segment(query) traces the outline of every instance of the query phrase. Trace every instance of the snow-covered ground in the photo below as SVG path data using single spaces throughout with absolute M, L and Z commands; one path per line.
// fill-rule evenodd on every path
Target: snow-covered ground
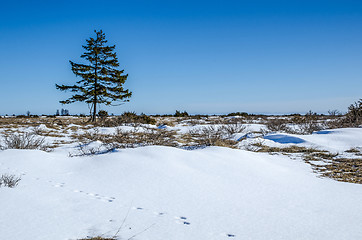
M 335 129 L 319 131 L 309 135 L 301 135 L 293 134 L 279 133 L 269 134 L 263 137 L 263 143 L 267 145 L 274 146 L 282 147 L 294 145 L 306 147 L 316 148 L 332 152 L 339 153 L 343 153 L 343 152 L 353 148 L 362 148 L 362 128 L 344 128 L 342 129 Z
M 73 151 L 74 143 L 56 149 L 49 153 L 37 150 L 8 150 L 0 151 L 0 174 L 7 173 L 21 176 L 22 180 L 16 188 L 0 188 L 0 239 L 13 240 L 63 240 L 83 238 L 87 236 L 113 236 L 120 229 L 118 235 L 120 239 L 160 240 L 243 239 L 362 239 L 362 185 L 340 182 L 327 178 L 320 178 L 314 173 L 309 165 L 299 160 L 292 160 L 288 156 L 249 152 L 243 150 L 218 147 L 210 147 L 191 151 L 171 147 L 153 146 L 118 150 L 106 154 L 78 157 L 68 157 L 69 152 Z M 362 129 L 338 129 L 309 135 L 271 134 L 262 139 L 268 144 L 311 146 L 342 152 L 351 148 L 362 146 Z M 112 129 L 103 128 L 98 131 L 112 133 Z M 250 125 L 249 128 L 260 128 L 260 125 Z

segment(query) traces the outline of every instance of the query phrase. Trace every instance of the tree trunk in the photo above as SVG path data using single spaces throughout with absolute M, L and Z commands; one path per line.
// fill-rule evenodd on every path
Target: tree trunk
M 96 122 L 96 94 L 94 98 L 94 102 L 93 105 L 94 103 L 92 118 L 92 122 Z
M 96 113 L 97 97 L 97 61 L 96 59 L 95 66 L 95 77 L 94 92 L 93 109 L 93 111 L 92 122 L 96 123 Z M 97 58 L 97 55 L 96 56 Z

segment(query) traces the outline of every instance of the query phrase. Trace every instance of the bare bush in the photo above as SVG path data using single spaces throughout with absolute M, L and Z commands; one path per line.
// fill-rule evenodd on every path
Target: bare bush
M 156 120 L 151 117 L 144 114 L 138 115 L 136 113 L 132 112 L 124 112 L 123 114 L 118 117 L 113 119 L 112 121 L 113 126 L 129 125 L 132 126 L 142 124 L 156 124 Z
M 123 131 L 119 129 L 117 130 L 116 134 L 111 135 L 106 141 L 107 144 L 110 144 L 117 148 L 137 147 L 142 146 L 158 145 L 165 146 L 178 146 L 174 136 L 175 132 L 161 129 L 146 128 L 141 131 L 136 130 L 132 131 Z
M 360 101 L 354 103 L 349 106 L 348 111 L 344 116 L 340 116 L 336 115 L 334 120 L 330 121 L 327 123 L 329 128 L 335 128 L 354 127 L 361 127 L 362 125 L 362 99 L 358 100 Z
M 184 137 L 184 139 L 190 140 L 196 144 L 196 145 L 203 146 L 219 146 L 230 147 L 234 147 L 236 143 L 236 141 L 231 140 L 227 139 L 228 132 L 227 134 L 224 129 L 215 127 L 213 126 L 206 126 L 208 127 L 204 127 L 196 129 L 190 130 Z
M 134 112 L 125 112 L 121 115 L 116 117 L 106 116 L 105 117 L 105 113 L 102 113 L 103 117 L 100 117 L 99 122 L 95 125 L 106 127 L 128 126 L 139 126 L 142 124 L 150 124 L 154 125 L 156 124 L 156 120 L 150 116 L 143 114 L 138 115 Z
M 100 134 L 98 130 L 95 129 L 94 131 L 78 136 L 80 143 L 78 147 L 78 154 L 71 154 L 71 156 L 80 156 L 97 154 L 104 153 L 111 151 L 117 148 L 133 148 L 137 147 L 154 145 L 167 146 L 178 146 L 175 136 L 176 132 L 161 129 L 145 128 L 141 129 L 135 128 L 131 131 L 124 131 L 121 129 L 117 129 L 116 133 L 112 134 Z M 102 144 L 95 147 L 91 147 L 90 143 L 96 141 L 102 142 L 100 143 Z
M 329 116 L 333 117 L 340 116 L 343 114 L 339 111 L 335 109 L 333 110 L 328 110 L 328 112 Z
M 223 124 L 241 124 L 246 123 L 242 117 L 225 117 L 227 118 L 222 118 L 223 120 Z
M 327 122 L 326 123 L 326 124 L 329 129 L 333 129 L 347 127 L 344 120 L 345 119 L 343 115 L 343 117 L 338 116 L 340 117 L 334 117 L 336 118 Z
M 4 138 L 4 146 L 1 146 L 2 149 L 37 149 L 41 150 L 46 151 L 48 150 L 48 146 L 45 143 L 45 139 L 44 137 L 40 137 L 33 133 L 24 133 L 20 134 L 16 133 L 11 133 L 13 134 L 6 135 Z
M 2 174 L 0 178 L 0 187 L 4 186 L 5 187 L 13 188 L 17 186 L 21 179 L 21 177 L 16 177 L 15 175 L 3 174 Z
M 104 134 L 100 134 L 98 128 L 95 128 L 91 130 L 93 131 L 88 131 L 83 134 L 79 135 L 75 135 L 72 137 L 77 137 L 80 142 L 83 142 L 88 143 L 92 141 L 102 141 Z
M 39 126 L 35 126 L 32 131 L 32 134 L 37 135 L 42 135 L 43 133 L 43 132 Z
M 138 144 L 151 145 L 155 145 L 172 146 L 176 146 L 174 134 L 175 134 L 175 132 L 164 130 L 147 128 L 146 131 L 137 133 L 136 135 L 138 139 L 137 140 Z
M 268 120 L 266 124 L 267 129 L 273 132 L 287 131 L 287 121 L 284 119 L 276 118 L 268 119 Z
M 222 125 L 219 129 L 222 133 L 226 135 L 227 138 L 230 138 L 235 134 L 243 132 L 246 128 L 246 126 L 238 122 L 233 122 L 235 123 L 225 124 L 227 125 Z
M 80 142 L 76 148 L 77 152 L 73 152 L 68 154 L 69 157 L 86 156 L 100 154 L 102 154 L 110 152 L 114 150 L 113 146 L 107 144 L 103 144 L 96 146 L 91 146 L 91 143 L 93 142 L 83 143 L 85 142 Z
M 317 114 L 312 112 L 313 111 L 309 111 L 306 115 L 302 116 L 297 115 L 292 118 L 292 120 L 293 124 L 297 127 L 295 129 L 291 128 L 290 127 L 286 129 L 287 132 L 295 134 L 312 134 L 313 132 L 322 130 L 326 128 L 328 126 L 323 122 L 319 121 L 319 118 Z
M 189 134 L 193 137 L 194 137 L 198 139 L 198 142 L 202 143 L 206 145 L 210 145 L 218 139 L 222 139 L 222 132 L 217 128 L 213 126 L 212 126 L 201 127 L 203 128 L 191 129 L 189 132 Z
M 325 129 L 325 127 L 321 124 L 318 123 L 314 121 L 307 121 L 301 124 L 300 123 L 299 129 L 299 133 L 302 134 L 311 134 L 316 131 L 319 131 Z

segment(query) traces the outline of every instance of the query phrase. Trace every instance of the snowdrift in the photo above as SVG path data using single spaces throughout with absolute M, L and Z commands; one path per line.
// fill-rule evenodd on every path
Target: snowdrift
M 1 239 L 24 240 L 54 240 L 77 239 L 96 235 L 113 236 L 122 225 L 119 236 L 123 240 L 136 235 L 133 239 L 165 240 L 239 239 L 362 239 L 362 189 L 359 185 L 318 178 L 306 163 L 283 156 L 276 156 L 218 147 L 213 147 L 190 151 L 167 147 L 153 146 L 133 149 L 118 150 L 112 153 L 83 157 L 67 157 L 69 149 L 63 148 L 51 153 L 34 150 L 6 150 L 0 152 L 0 171 L 23 176 L 17 189 L 0 188 L 0 225 Z

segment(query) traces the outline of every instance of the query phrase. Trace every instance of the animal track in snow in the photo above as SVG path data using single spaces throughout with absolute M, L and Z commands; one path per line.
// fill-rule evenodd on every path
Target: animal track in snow
M 132 207 L 131 209 L 134 210 L 145 211 L 149 210 L 142 207 Z
M 80 193 L 85 195 L 91 199 L 94 199 L 99 200 L 105 202 L 111 202 L 115 201 L 116 198 L 115 197 L 111 197 L 105 196 L 95 193 L 90 193 L 80 190 L 73 190 L 73 192 L 75 192 Z
M 162 216 L 166 214 L 167 213 L 161 212 L 153 212 L 155 215 Z
M 86 197 L 90 199 L 99 200 L 105 202 L 111 203 L 115 201 L 117 199 L 114 197 L 110 197 L 102 195 L 97 193 L 87 192 L 82 190 L 76 189 L 69 189 L 69 185 L 68 188 L 65 183 L 62 182 L 58 183 L 54 181 L 50 180 L 42 179 L 38 177 L 37 178 L 33 178 L 33 179 L 38 181 L 40 180 L 48 182 L 50 184 L 54 187 L 58 188 L 62 188 L 66 191 L 81 194 Z M 137 210 L 141 212 L 149 214 L 153 214 L 157 216 L 164 216 L 169 214 L 165 212 L 152 211 L 152 209 L 148 209 L 143 207 L 132 207 L 133 210 Z M 181 225 L 187 225 L 187 226 L 191 225 L 191 223 L 186 216 L 174 216 L 174 222 Z M 223 232 L 225 233 L 220 233 L 217 235 L 229 238 L 236 238 L 236 234 L 227 233 Z M 108 220 L 111 222 L 116 221 L 112 219 L 113 220 Z M 26 174 L 27 173 L 23 172 L 22 175 Z M 166 217 L 166 219 L 170 219 L 168 218 Z
M 191 223 L 187 221 L 184 221 L 188 218 L 187 217 L 181 216 L 176 216 L 175 219 L 176 219 L 176 223 L 186 225 L 190 225 Z
M 91 199 L 94 199 L 99 200 L 105 202 L 112 202 L 116 200 L 116 198 L 114 197 L 110 197 L 101 195 L 97 193 L 92 193 L 86 192 L 82 190 L 75 189 L 69 190 L 71 189 L 66 189 L 65 184 L 66 183 L 57 183 L 51 186 L 59 188 L 64 188 L 64 189 L 72 192 L 75 193 L 83 194 L 84 195 Z M 50 180 L 47 182 L 52 183 L 54 182 Z M 39 180 L 38 178 L 37 180 Z
M 64 187 L 65 183 L 55 183 L 57 184 L 53 185 L 55 187 Z
M 228 233 L 222 232 L 224 233 L 211 233 L 211 235 L 218 236 L 218 238 L 223 237 L 231 238 L 235 238 L 237 236 L 234 234 Z

